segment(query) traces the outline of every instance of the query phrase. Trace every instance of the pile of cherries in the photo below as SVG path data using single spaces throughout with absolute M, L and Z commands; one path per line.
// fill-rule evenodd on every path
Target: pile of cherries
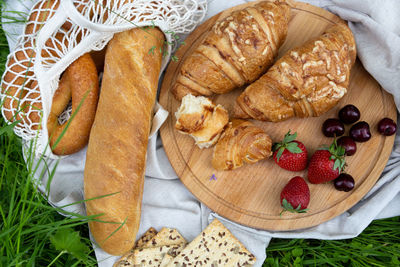
M 368 123 L 364 121 L 359 121 L 361 115 L 359 109 L 355 106 L 350 104 L 343 107 L 338 113 L 339 119 L 333 118 L 327 119 L 323 124 L 322 128 L 323 134 L 327 137 L 341 137 L 337 140 L 337 144 L 345 149 L 345 156 L 351 156 L 355 154 L 357 150 L 356 142 L 367 142 L 371 137 L 370 127 Z M 354 180 L 352 176 L 343 172 L 334 181 L 335 188 L 340 191 L 348 192 L 354 188 Z M 377 131 L 383 135 L 388 136 L 395 134 L 397 127 L 396 123 L 392 119 L 384 118 L 378 124 Z M 349 136 L 342 136 L 345 133 L 345 129 L 344 124 L 352 125 L 349 131 Z

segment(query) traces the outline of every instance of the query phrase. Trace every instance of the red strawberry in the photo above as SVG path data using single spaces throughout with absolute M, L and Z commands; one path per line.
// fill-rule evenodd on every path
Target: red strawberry
M 344 157 L 345 153 L 345 149 L 341 146 L 337 146 L 336 138 L 329 148 L 330 149 L 325 149 L 317 150 L 313 155 L 310 160 L 308 171 L 308 179 L 311 183 L 318 184 L 328 182 L 337 178 L 344 169 L 345 165 L 345 161 Z
M 281 204 L 284 210 L 280 213 L 287 211 L 294 213 L 305 213 L 310 200 L 310 191 L 308 186 L 304 179 L 300 175 L 292 178 L 289 182 L 283 189 L 280 196 Z
M 274 152 L 273 157 L 276 163 L 282 168 L 291 171 L 299 171 L 304 170 L 307 166 L 307 152 L 306 148 L 302 142 L 295 140 L 298 133 L 290 134 L 290 130 L 285 136 L 282 142 L 274 144 L 273 148 Z

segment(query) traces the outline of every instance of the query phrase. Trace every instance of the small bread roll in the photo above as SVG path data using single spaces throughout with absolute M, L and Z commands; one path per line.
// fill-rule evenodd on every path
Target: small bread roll
M 213 167 L 217 170 L 231 170 L 242 166 L 244 163 L 248 163 L 252 164 L 269 157 L 272 153 L 271 149 L 272 145 L 272 141 L 268 135 L 260 128 L 248 121 L 238 120 L 237 119 L 232 121 L 214 148 L 212 163 Z
M 196 97 L 190 94 L 183 97 L 181 105 L 175 115 L 177 120 L 175 126 L 178 131 L 184 134 L 188 134 L 194 138 L 196 145 L 200 148 L 207 148 L 213 145 L 217 142 L 229 120 L 228 113 L 223 106 L 213 104 L 208 98 L 201 96 Z

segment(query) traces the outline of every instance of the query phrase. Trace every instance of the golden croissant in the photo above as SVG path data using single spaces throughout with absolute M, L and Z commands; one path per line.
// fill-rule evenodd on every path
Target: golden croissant
M 225 131 L 215 147 L 212 160 L 212 166 L 218 170 L 231 170 L 239 167 L 246 163 L 255 163 L 260 160 L 268 157 L 272 154 L 271 150 L 272 142 L 269 136 L 260 128 L 248 121 L 242 120 L 234 119 Z
M 259 120 L 275 122 L 285 120 L 294 116 L 299 117 L 319 116 L 336 105 L 347 92 L 351 68 L 355 61 L 356 55 L 356 48 L 354 38 L 350 29 L 345 24 L 341 23 L 330 28 L 321 36 L 309 41 L 301 47 L 290 50 L 269 69 L 259 80 L 248 86 L 238 98 L 237 103 L 241 108 L 235 107 L 235 117 L 242 118 L 253 118 Z
M 270 0 L 261 2 L 254 6 L 236 11 L 222 20 L 217 22 L 197 48 L 183 62 L 172 91 L 175 97 L 179 100 L 187 94 L 208 96 L 214 93 L 221 94 L 254 81 L 271 66 L 279 49 L 286 37 L 291 8 L 283 0 Z

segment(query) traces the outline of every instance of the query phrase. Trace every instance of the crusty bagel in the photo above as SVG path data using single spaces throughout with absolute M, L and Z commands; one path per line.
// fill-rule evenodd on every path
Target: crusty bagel
M 61 79 L 57 90 L 54 95 L 51 110 L 47 122 L 47 127 L 49 135 L 50 145 L 54 154 L 60 155 L 71 154 L 76 152 L 83 148 L 88 142 L 91 127 L 93 123 L 97 106 L 99 91 L 98 78 L 96 66 L 90 54 L 84 54 L 70 65 L 66 70 Z M 58 122 L 58 117 L 66 108 L 71 99 L 72 101 L 72 109 L 71 118 L 61 126 Z

